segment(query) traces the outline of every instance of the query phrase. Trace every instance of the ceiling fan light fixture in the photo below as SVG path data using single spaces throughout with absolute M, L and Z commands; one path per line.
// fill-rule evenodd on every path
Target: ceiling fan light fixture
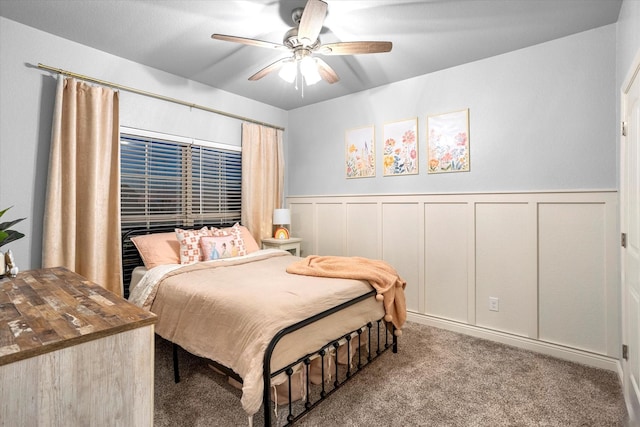
M 296 61 L 291 60 L 284 63 L 279 72 L 279 77 L 286 81 L 286 82 L 291 83 L 295 80 L 297 73 L 297 65 Z
M 317 64 L 314 58 L 310 56 L 305 56 L 300 62 L 300 70 L 302 74 L 307 85 L 311 85 L 315 84 L 321 80 L 322 78 L 318 71 Z
M 333 84 L 339 81 L 339 77 L 332 67 L 319 57 L 312 57 L 313 54 L 336 56 L 348 55 L 382 53 L 391 51 L 392 43 L 388 41 L 352 41 L 323 44 L 319 37 L 323 27 L 328 8 L 327 2 L 322 0 L 307 0 L 305 6 L 294 9 L 291 16 L 295 25 L 285 33 L 282 44 L 257 39 L 214 33 L 211 37 L 218 40 L 233 42 L 251 46 L 288 51 L 294 55 L 288 58 L 282 58 L 260 70 L 247 79 L 251 81 L 256 81 L 273 72 L 279 71 L 280 78 L 290 83 L 294 82 L 297 90 L 299 80 L 302 85 L 312 85 L 323 79 L 329 84 Z

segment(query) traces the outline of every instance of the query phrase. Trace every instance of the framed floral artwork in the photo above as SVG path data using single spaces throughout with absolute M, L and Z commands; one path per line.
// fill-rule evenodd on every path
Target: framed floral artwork
M 375 177 L 375 159 L 374 126 L 365 127 L 347 130 L 345 134 L 346 156 L 346 178 L 354 178 Z
M 427 117 L 428 153 L 428 173 L 461 172 L 469 171 L 470 164 L 469 153 L 469 109 L 442 114 Z
M 414 118 L 406 120 L 390 123 L 384 125 L 384 133 L 383 164 L 384 176 L 418 174 L 418 157 L 417 126 L 417 118 Z

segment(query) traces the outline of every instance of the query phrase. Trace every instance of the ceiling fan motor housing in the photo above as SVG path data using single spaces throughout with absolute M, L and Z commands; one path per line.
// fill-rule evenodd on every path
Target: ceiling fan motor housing
M 305 47 L 311 51 L 316 49 L 321 45 L 319 37 L 311 44 L 305 44 L 302 39 L 298 38 L 298 28 L 292 28 L 286 32 L 283 40 L 283 44 L 287 47 L 293 50 L 298 48 Z

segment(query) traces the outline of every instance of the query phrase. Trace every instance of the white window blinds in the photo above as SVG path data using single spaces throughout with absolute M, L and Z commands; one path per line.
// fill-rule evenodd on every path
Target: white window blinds
M 131 228 L 155 226 L 175 226 L 186 227 L 196 224 L 205 224 L 209 225 L 228 224 L 240 221 L 241 209 L 241 150 L 237 147 L 144 132 L 136 133 L 122 131 L 121 136 L 121 217 L 123 231 Z

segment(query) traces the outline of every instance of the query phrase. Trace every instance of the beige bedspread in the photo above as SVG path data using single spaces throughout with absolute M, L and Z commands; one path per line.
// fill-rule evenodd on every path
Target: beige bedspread
M 169 271 L 156 285 L 155 297 L 150 310 L 159 316 L 156 331 L 159 335 L 177 344 L 194 354 L 212 359 L 234 370 L 243 378 L 242 406 L 250 416 L 258 411 L 262 403 L 263 382 L 262 377 L 264 351 L 272 337 L 283 328 L 370 291 L 371 287 L 366 281 L 301 276 L 286 273 L 286 266 L 299 259 L 284 251 L 269 250 L 250 257 L 241 257 L 225 263 L 203 262 Z M 304 355 L 318 349 L 331 340 L 385 315 L 382 304 L 374 296 L 292 334 L 280 341 L 272 359 L 271 367 L 273 372 Z M 141 292 L 150 295 L 154 292 Z

